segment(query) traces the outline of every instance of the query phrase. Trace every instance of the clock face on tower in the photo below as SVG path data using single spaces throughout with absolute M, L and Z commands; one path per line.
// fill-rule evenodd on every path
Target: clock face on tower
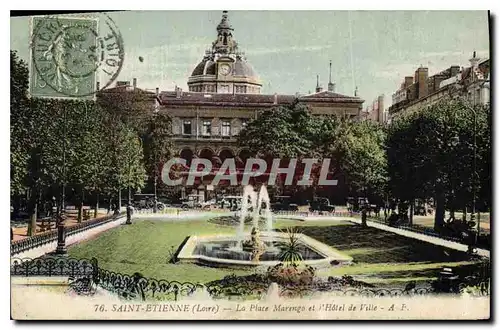
M 219 66 L 219 72 L 220 74 L 225 76 L 229 74 L 231 72 L 231 68 L 230 66 L 226 64 L 223 64 Z

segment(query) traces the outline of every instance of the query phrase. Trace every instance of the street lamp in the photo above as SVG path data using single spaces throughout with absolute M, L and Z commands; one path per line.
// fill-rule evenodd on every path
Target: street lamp
M 55 254 L 60 255 L 65 255 L 67 254 L 66 241 L 65 242 L 66 237 L 65 224 L 65 219 L 63 214 L 59 214 L 61 215 L 58 215 L 57 230 L 57 245 L 56 249 Z
M 63 106 L 63 152 L 62 177 L 61 198 L 62 196 L 60 211 L 57 215 L 57 220 L 56 224 L 57 230 L 57 246 L 54 254 L 61 255 L 66 255 L 67 253 L 66 245 L 65 216 L 65 199 L 66 177 L 66 116 L 67 109 Z
M 468 253 L 473 254 L 475 249 L 480 231 L 480 222 L 478 221 L 476 230 L 474 227 L 476 224 L 475 222 L 476 204 L 476 179 L 477 175 L 476 158 L 477 160 L 476 154 L 477 146 L 476 142 L 477 126 L 477 115 L 476 111 L 472 105 L 471 107 L 465 99 L 462 103 L 467 110 L 470 111 L 473 117 L 473 139 L 472 148 L 473 156 L 472 183 L 471 181 L 472 199 L 471 214 L 469 224 L 469 236 Z M 456 86 L 460 94 L 460 87 L 461 87 L 458 83 Z M 458 93 L 457 95 L 458 99 L 460 97 Z
M 154 207 L 153 212 L 156 213 L 157 213 L 157 171 L 158 170 L 157 165 L 157 150 L 154 150 L 155 159 L 154 168 Z M 153 112 L 153 130 L 154 132 L 156 127 L 155 124 L 156 116 L 159 110 L 157 109 L 159 108 L 155 108 Z M 154 136 L 153 139 L 155 138 Z
M 63 107 L 63 157 L 62 172 L 63 170 L 62 177 L 62 194 L 61 207 L 60 212 L 64 214 L 65 210 L 65 199 L 66 177 L 66 128 L 67 114 L 66 116 L 67 111 L 66 107 Z
M 472 205 L 470 221 L 471 233 L 474 237 L 470 239 L 473 246 L 469 245 L 468 252 L 473 254 L 474 250 L 474 246 L 478 244 L 477 243 L 478 237 L 480 233 L 480 221 L 477 222 L 477 226 L 476 233 L 474 233 L 473 227 L 475 224 L 474 219 L 475 221 L 476 207 L 476 182 L 477 178 L 476 159 L 477 159 L 476 154 L 477 146 L 476 142 L 477 120 L 477 114 L 475 109 L 466 103 L 464 103 L 466 109 L 472 113 L 473 117 L 473 142 L 472 146 L 473 150 L 473 174 L 471 186 L 472 190 Z

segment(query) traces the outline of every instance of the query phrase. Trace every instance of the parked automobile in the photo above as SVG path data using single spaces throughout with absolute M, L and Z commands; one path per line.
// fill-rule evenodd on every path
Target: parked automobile
M 335 206 L 330 204 L 330 202 L 328 198 L 322 197 L 315 197 L 309 204 L 309 211 L 312 212 L 331 212 L 331 213 L 335 212 Z
M 181 200 L 181 208 L 186 209 L 190 209 L 194 208 L 199 207 L 201 198 L 203 196 L 197 195 L 189 195 L 182 199 Z
M 232 211 L 236 211 L 241 209 L 242 196 L 223 196 L 219 203 L 220 207 L 223 208 L 228 208 Z
M 134 209 L 145 209 L 154 208 L 155 202 L 155 195 L 153 194 L 135 194 L 134 196 L 133 205 Z M 166 207 L 164 203 L 157 200 L 156 206 L 157 205 L 157 210 L 162 210 Z
M 274 201 L 274 202 L 271 203 L 271 209 L 274 211 L 298 211 L 298 205 L 294 203 L 291 203 L 291 197 L 289 196 L 277 196 Z
M 198 203 L 198 207 L 202 208 L 203 209 L 211 209 L 217 205 L 217 203 L 215 199 L 211 199 L 206 201 Z

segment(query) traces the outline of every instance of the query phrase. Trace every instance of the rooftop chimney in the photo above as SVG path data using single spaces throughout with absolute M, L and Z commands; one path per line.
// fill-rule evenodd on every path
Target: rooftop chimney
M 181 98 L 182 96 L 182 89 L 178 87 L 176 87 L 176 98 Z
M 476 57 L 476 51 L 473 52 L 473 57 L 469 60 L 471 64 L 471 65 L 473 68 L 477 67 L 478 62 L 479 64 L 479 59 L 480 58 Z
M 358 95 L 358 87 L 357 86 L 355 87 L 354 96 L 357 97 Z
M 410 76 L 406 76 L 404 82 L 403 88 L 407 88 L 411 85 L 412 85 L 414 81 L 414 77 Z
M 133 78 L 133 88 L 135 89 L 137 86 L 137 78 Z
M 276 92 L 274 95 L 274 104 L 278 104 L 278 96 Z
M 318 93 L 322 91 L 322 89 L 319 84 L 319 75 L 317 75 L 317 80 L 316 93 Z
M 159 87 L 156 87 L 156 91 L 155 89 L 156 92 L 156 95 L 159 95 Z
M 335 85 L 332 81 L 332 62 L 330 59 L 330 69 L 329 76 L 328 91 L 331 92 L 335 92 Z
M 425 97 L 428 95 L 428 85 L 427 81 L 428 77 L 428 68 L 425 68 L 421 66 L 421 67 L 416 70 L 415 75 L 415 83 L 417 83 L 418 100 L 419 99 Z

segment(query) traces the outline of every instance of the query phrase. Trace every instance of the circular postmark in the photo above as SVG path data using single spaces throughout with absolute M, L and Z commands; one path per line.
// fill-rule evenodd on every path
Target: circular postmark
M 36 74 L 33 82 L 35 90 L 44 90 L 50 89 L 65 96 L 76 97 L 83 97 L 95 94 L 98 90 L 106 88 L 119 76 L 124 60 L 124 49 L 122 36 L 113 20 L 107 15 L 103 13 L 98 13 L 93 17 L 69 16 L 57 16 L 33 17 L 33 30 L 31 42 L 32 62 Z

